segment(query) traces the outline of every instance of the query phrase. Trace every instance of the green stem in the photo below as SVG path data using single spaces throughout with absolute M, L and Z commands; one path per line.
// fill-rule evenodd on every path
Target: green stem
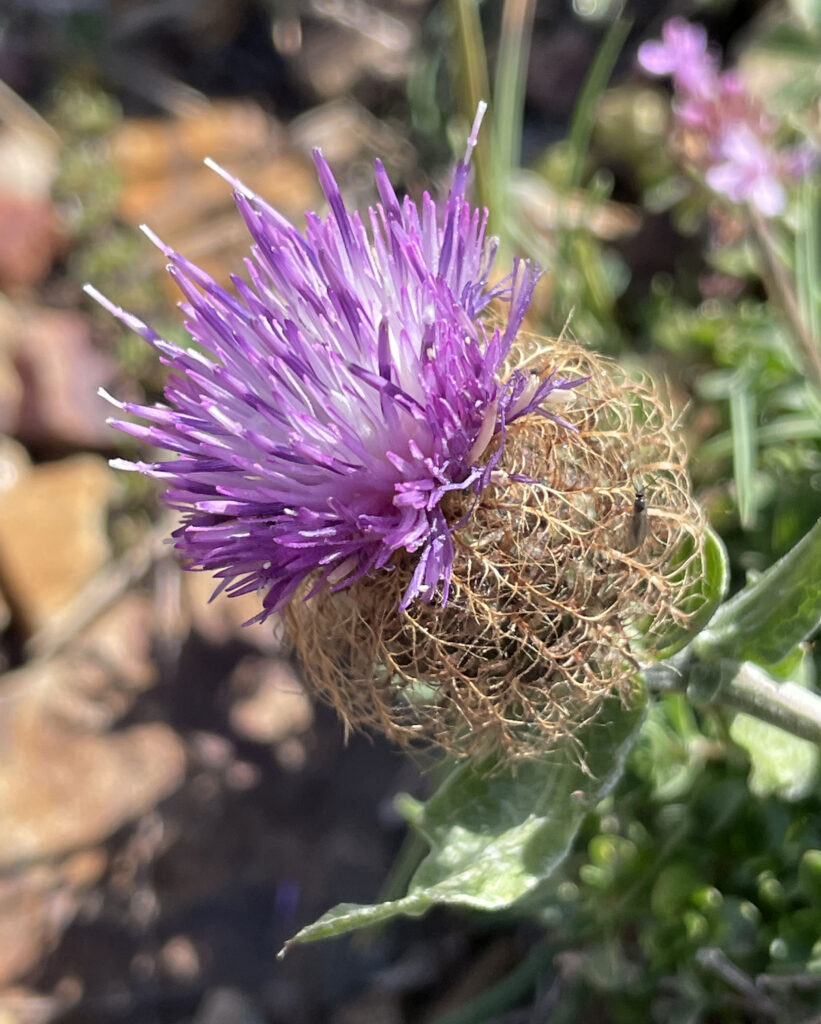
M 596 105 L 609 80 L 620 52 L 628 36 L 632 23 L 631 19 L 617 18 L 610 26 L 598 50 L 586 77 L 577 101 L 567 140 L 570 157 L 568 161 L 564 184 L 567 191 L 581 184 L 582 173 L 595 123 Z
M 503 7 L 499 51 L 497 60 L 493 101 L 493 213 L 495 220 L 495 229 L 505 240 L 509 240 L 508 226 L 510 213 L 509 188 L 513 172 L 521 165 L 521 149 L 524 97 L 536 0 L 506 0 Z
M 821 346 L 810 330 L 801 311 L 798 299 L 786 269 L 777 254 L 776 246 L 766 219 L 754 210 L 750 209 L 750 218 L 764 263 L 763 272 L 764 282 L 771 297 L 781 308 L 790 326 L 799 348 L 800 354 L 805 370 L 817 389 L 821 392 Z
M 821 745 L 821 696 L 792 682 L 777 682 L 754 663 L 748 661 L 739 663 L 725 662 L 710 666 L 717 677 L 722 677 L 710 691 L 703 703 L 728 707 L 737 712 L 743 712 L 780 728 L 793 735 Z M 687 668 L 694 667 L 690 656 L 680 656 L 667 662 L 650 667 L 644 674 L 648 688 L 657 692 L 674 692 L 687 693 L 698 698 L 698 691 L 705 687 L 691 685 L 692 674 Z M 731 672 L 722 672 L 722 666 L 732 666 Z M 699 673 L 703 673 L 708 666 L 698 666 Z
M 455 63 L 460 72 L 453 79 L 454 89 L 460 96 L 460 109 L 469 126 L 473 120 L 480 101 L 490 101 L 490 90 L 478 0 L 450 0 L 450 7 L 455 28 Z M 492 209 L 492 132 L 483 131 L 479 133 L 474 163 L 476 170 L 476 194 L 479 205 Z
M 744 662 L 729 682 L 721 690 L 721 700 L 735 710 L 746 713 L 778 727 L 794 735 L 821 745 L 821 696 L 792 682 L 778 683 L 752 662 Z

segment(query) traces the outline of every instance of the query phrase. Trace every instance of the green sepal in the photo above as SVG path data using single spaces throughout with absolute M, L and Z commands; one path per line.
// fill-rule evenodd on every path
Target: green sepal
M 719 536 L 708 526 L 702 553 L 702 571 L 688 588 L 679 601 L 679 610 L 691 613 L 685 626 L 672 626 L 663 634 L 654 640 L 655 656 L 659 661 L 669 658 L 683 649 L 703 629 L 716 613 L 727 592 L 729 580 L 729 562 L 725 547 Z M 692 541 L 688 541 L 673 557 L 674 565 L 682 565 L 690 557 Z

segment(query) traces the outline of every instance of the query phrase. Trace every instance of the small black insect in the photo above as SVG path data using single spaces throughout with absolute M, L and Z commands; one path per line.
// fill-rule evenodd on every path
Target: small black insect
M 628 529 L 628 551 L 633 551 L 640 547 L 646 537 L 648 531 L 647 512 L 647 504 L 643 488 L 636 486 L 632 514 Z

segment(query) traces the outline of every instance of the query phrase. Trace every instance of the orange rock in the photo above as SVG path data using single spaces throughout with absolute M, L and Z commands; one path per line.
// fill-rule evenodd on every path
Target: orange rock
M 51 201 L 47 199 L 19 197 L 0 193 L 0 288 L 7 290 L 34 286 L 43 279 L 50 269 L 55 257 L 65 246 L 65 239 Z
M 237 733 L 256 742 L 278 744 L 292 736 L 297 736 L 308 730 L 313 722 L 313 709 L 291 666 L 281 660 L 246 658 L 236 667 L 231 680 L 232 686 L 247 694 L 233 702 L 230 714 L 232 726 Z
M 106 509 L 117 489 L 116 478 L 103 459 L 92 455 L 79 455 L 63 460 L 36 466 L 12 487 L 0 493 L 0 585 L 10 604 L 19 611 L 22 625 L 31 632 L 39 628 L 89 581 L 110 556 L 105 526 Z
M 215 102 L 199 110 L 188 112 L 171 120 L 156 118 L 130 118 L 125 120 L 111 138 L 111 153 L 114 161 L 127 181 L 167 176 L 176 173 L 186 164 L 200 164 L 208 156 L 218 160 L 223 155 L 239 160 L 257 155 L 262 149 L 281 146 L 282 132 L 258 105 L 247 102 Z
M 181 741 L 171 729 L 160 723 L 132 727 L 125 731 L 101 736 L 69 727 L 44 712 L 40 698 L 49 681 L 37 678 L 36 672 L 43 667 L 36 663 L 7 677 L 8 684 L 23 695 L 6 706 L 0 769 L 0 870 L 7 870 L 95 845 L 127 822 L 145 813 L 178 787 L 183 777 L 185 758 Z

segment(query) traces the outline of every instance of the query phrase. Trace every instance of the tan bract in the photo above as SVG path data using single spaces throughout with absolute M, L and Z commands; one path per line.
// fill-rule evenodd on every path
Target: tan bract
M 479 496 L 452 493 L 444 510 L 450 522 L 467 521 L 453 536 L 456 552 L 448 604 L 414 602 L 404 613 L 397 610 L 414 568 L 411 556 L 337 594 L 325 589 L 308 600 L 294 599 L 286 616 L 293 649 L 311 689 L 340 713 L 348 729 L 373 728 L 405 747 L 434 743 L 459 756 L 497 754 L 504 760 L 536 756 L 595 716 L 605 696 L 615 693 L 628 702 L 636 693 L 638 663 L 651 660 L 671 629 L 685 624 L 699 600 L 692 596 L 701 565 L 705 523 L 690 493 L 683 443 L 667 403 L 646 380 L 631 379 L 616 364 L 570 343 L 521 334 L 508 367 L 545 376 L 558 366 L 563 377 L 589 376 L 589 380 L 566 395 L 566 404 L 550 408 L 575 427 L 574 431 L 534 413 L 508 427 L 503 454 L 492 484 Z M 646 512 L 636 500 L 637 490 L 644 490 Z

